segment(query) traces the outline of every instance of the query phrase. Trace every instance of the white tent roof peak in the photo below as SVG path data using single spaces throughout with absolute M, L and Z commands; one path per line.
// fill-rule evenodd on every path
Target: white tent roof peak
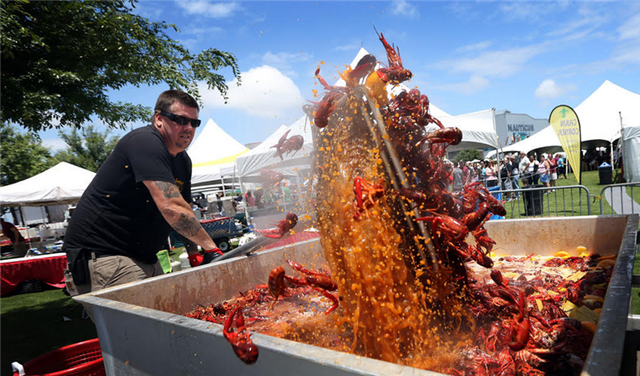
M 96 173 L 65 162 L 60 163 L 45 171 L 32 177 L 16 183 L 0 188 L 0 204 L 7 206 L 39 206 L 44 205 L 69 203 L 77 201 L 81 196 L 94 177 Z
M 602 85 L 574 109 L 580 122 L 582 142 L 598 140 L 612 142 L 620 137 L 620 115 L 624 127 L 640 126 L 640 95 L 627 90 L 606 80 Z M 529 151 L 545 147 L 560 146 L 560 142 L 552 127 L 548 126 L 539 132 L 524 140 L 503 148 L 503 151 Z
M 356 67 L 357 63 L 366 55 L 370 53 L 366 50 L 362 46 L 349 66 L 352 68 Z M 346 82 L 341 78 L 339 79 L 338 79 L 334 85 L 335 86 L 346 86 Z
M 194 170 L 199 167 L 203 167 L 222 164 L 231 163 L 239 156 L 250 150 L 232 137 L 227 133 L 210 118 L 199 135 L 187 150 L 188 155 L 191 159 Z
M 622 116 L 622 122 L 624 126 L 635 126 L 640 125 L 640 95 L 627 90 L 607 80 L 602 85 L 581 103 L 575 109 L 580 122 L 583 141 L 600 140 L 604 140 L 610 142 L 620 137 L 620 116 Z

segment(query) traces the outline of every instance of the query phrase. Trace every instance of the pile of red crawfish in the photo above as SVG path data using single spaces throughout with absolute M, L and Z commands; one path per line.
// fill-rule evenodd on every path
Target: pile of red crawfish
M 595 313 L 601 307 L 613 266 L 613 259 L 595 254 L 544 260 L 532 257 L 491 257 L 494 242 L 487 234 L 484 224 L 492 214 L 503 216 L 507 211 L 481 183 L 468 184 L 461 193 L 448 191 L 453 166 L 445 160 L 447 146 L 461 143 L 462 133 L 458 128 L 447 128 L 429 112 L 429 98 L 416 89 L 404 89 L 389 98 L 387 86 L 399 86 L 412 77 L 412 73 L 403 67 L 398 49 L 388 43 L 380 32 L 379 38 L 386 51 L 388 65 L 381 64 L 373 55 L 365 55 L 355 66 L 340 73 L 347 86 L 331 86 L 316 72 L 317 79 L 326 91 L 320 100 L 304 107 L 318 129 L 329 129 L 342 99 L 357 86 L 365 87 L 381 113 L 390 141 L 398 155 L 408 183 L 395 190 L 385 178 L 367 180 L 364 176 L 353 176 L 353 195 L 348 199 L 351 221 L 365 223 L 389 196 L 402 200 L 417 213 L 413 220 L 427 224 L 431 239 L 421 240 L 433 244 L 439 276 L 433 275 L 428 260 L 426 265 L 407 265 L 414 271 L 416 281 L 441 278 L 446 281 L 434 290 L 423 289 L 429 297 L 419 304 L 428 308 L 418 312 L 431 312 L 431 308 L 460 302 L 467 313 L 451 319 L 433 331 L 439 337 L 463 338 L 455 347 L 456 355 L 447 354 L 448 358 L 442 364 L 430 368 L 416 359 L 401 358 L 402 364 L 454 375 L 511 375 L 580 374 L 596 324 L 570 312 L 583 306 Z M 280 266 L 270 273 L 267 283 L 227 301 L 197 308 L 186 316 L 224 324 L 223 333 L 240 359 L 249 365 L 258 360 L 258 349 L 251 340 L 249 330 L 288 338 L 275 326 L 268 328 L 260 325 L 278 315 L 273 311 L 283 304 L 297 304 L 305 297 L 315 296 L 313 301 L 299 304 L 300 309 L 312 307 L 321 318 L 351 314 L 349 285 L 339 281 L 344 277 L 340 270 L 312 270 L 288 259 L 289 264 L 300 276 L 288 276 Z M 372 354 L 365 344 L 357 348 L 335 346 L 341 339 L 339 334 L 331 333 L 336 339 L 320 344 L 317 336 L 301 341 L 367 356 Z M 571 270 L 563 276 L 525 267 L 524 265 Z M 393 362 L 396 358 L 373 354 L 380 359 Z M 382 303 L 394 311 L 402 306 Z M 395 349 L 400 354 L 408 349 L 401 345 Z M 440 313 L 449 311 L 445 308 L 433 308 Z M 432 325 L 430 316 L 422 320 Z M 442 286 L 454 292 L 441 292 Z M 470 268 L 475 263 L 482 268 Z

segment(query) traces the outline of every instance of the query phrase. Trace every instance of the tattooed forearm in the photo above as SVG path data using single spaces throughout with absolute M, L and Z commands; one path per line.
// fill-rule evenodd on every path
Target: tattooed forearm
M 202 227 L 198 221 L 195 216 L 188 217 L 188 216 L 184 214 L 180 214 L 180 218 L 172 224 L 173 229 L 177 231 L 180 234 L 188 238 L 195 236 L 202 228 Z
M 165 198 L 172 198 L 181 197 L 180 193 L 177 186 L 173 183 L 162 181 L 154 181 L 155 185 L 163 192 Z

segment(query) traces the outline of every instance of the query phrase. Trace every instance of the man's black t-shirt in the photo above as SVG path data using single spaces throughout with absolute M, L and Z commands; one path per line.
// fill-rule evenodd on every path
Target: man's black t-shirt
M 100 254 L 125 255 L 145 263 L 155 263 L 157 259 L 156 254 L 165 244 L 171 228 L 158 209 L 143 181 L 162 181 L 176 183 L 185 201 L 190 202 L 191 161 L 186 152 L 181 152 L 175 158 L 171 156 L 160 133 L 152 124 L 132 131 L 123 137 L 118 143 L 111 154 L 101 166 L 93 180 L 82 196 L 70 221 L 64 240 L 64 246 L 71 262 L 75 259 L 72 250 L 83 250 L 94 251 Z

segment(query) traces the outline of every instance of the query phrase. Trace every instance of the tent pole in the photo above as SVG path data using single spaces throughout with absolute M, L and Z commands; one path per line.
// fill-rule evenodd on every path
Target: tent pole
M 495 113 L 495 108 L 492 108 L 492 113 L 493 129 L 496 134 L 497 143 L 496 154 L 497 168 L 497 172 L 496 174 L 498 178 L 499 186 L 499 190 L 502 189 L 502 180 L 500 172 L 500 164 L 501 160 L 500 155 L 502 152 L 502 144 L 501 144 L 499 135 L 498 135 L 496 130 Z
M 620 142 L 619 140 L 620 150 L 619 161 L 621 160 L 623 164 L 626 160 L 624 157 L 624 131 L 623 122 L 622 118 L 621 111 L 619 111 L 620 125 Z M 619 163 L 622 169 L 623 174 L 623 178 L 625 178 L 625 181 L 629 180 L 624 177 L 624 170 L 625 172 L 624 165 L 623 165 Z M 611 153 L 613 154 L 613 140 L 612 142 Z M 612 165 L 614 164 L 613 155 L 612 155 L 611 159 L 612 163 Z
M 30 249 L 32 248 L 32 244 L 31 239 L 29 235 L 29 229 L 26 223 L 26 218 L 24 214 L 24 211 L 22 206 L 20 206 L 20 213 L 22 218 L 23 226 L 24 226 L 26 230 L 27 240 Z
M 304 207 L 302 203 L 300 202 L 301 198 L 301 191 L 302 193 L 301 186 L 301 181 L 300 177 L 299 170 L 296 169 L 297 184 L 298 188 L 297 193 L 298 191 L 297 197 L 297 201 L 298 203 L 301 208 Z
M 236 187 L 236 163 L 234 163 L 233 175 L 232 182 L 233 180 L 232 187 L 233 191 L 232 198 L 235 193 Z
M 248 202 L 245 197 L 244 202 L 246 203 L 243 205 L 245 214 L 245 219 L 247 223 L 247 227 L 248 226 L 252 224 L 251 219 L 249 215 L 248 204 Z M 239 177 L 239 181 L 241 192 L 242 196 L 243 195 L 247 192 L 246 191 L 242 177 Z

